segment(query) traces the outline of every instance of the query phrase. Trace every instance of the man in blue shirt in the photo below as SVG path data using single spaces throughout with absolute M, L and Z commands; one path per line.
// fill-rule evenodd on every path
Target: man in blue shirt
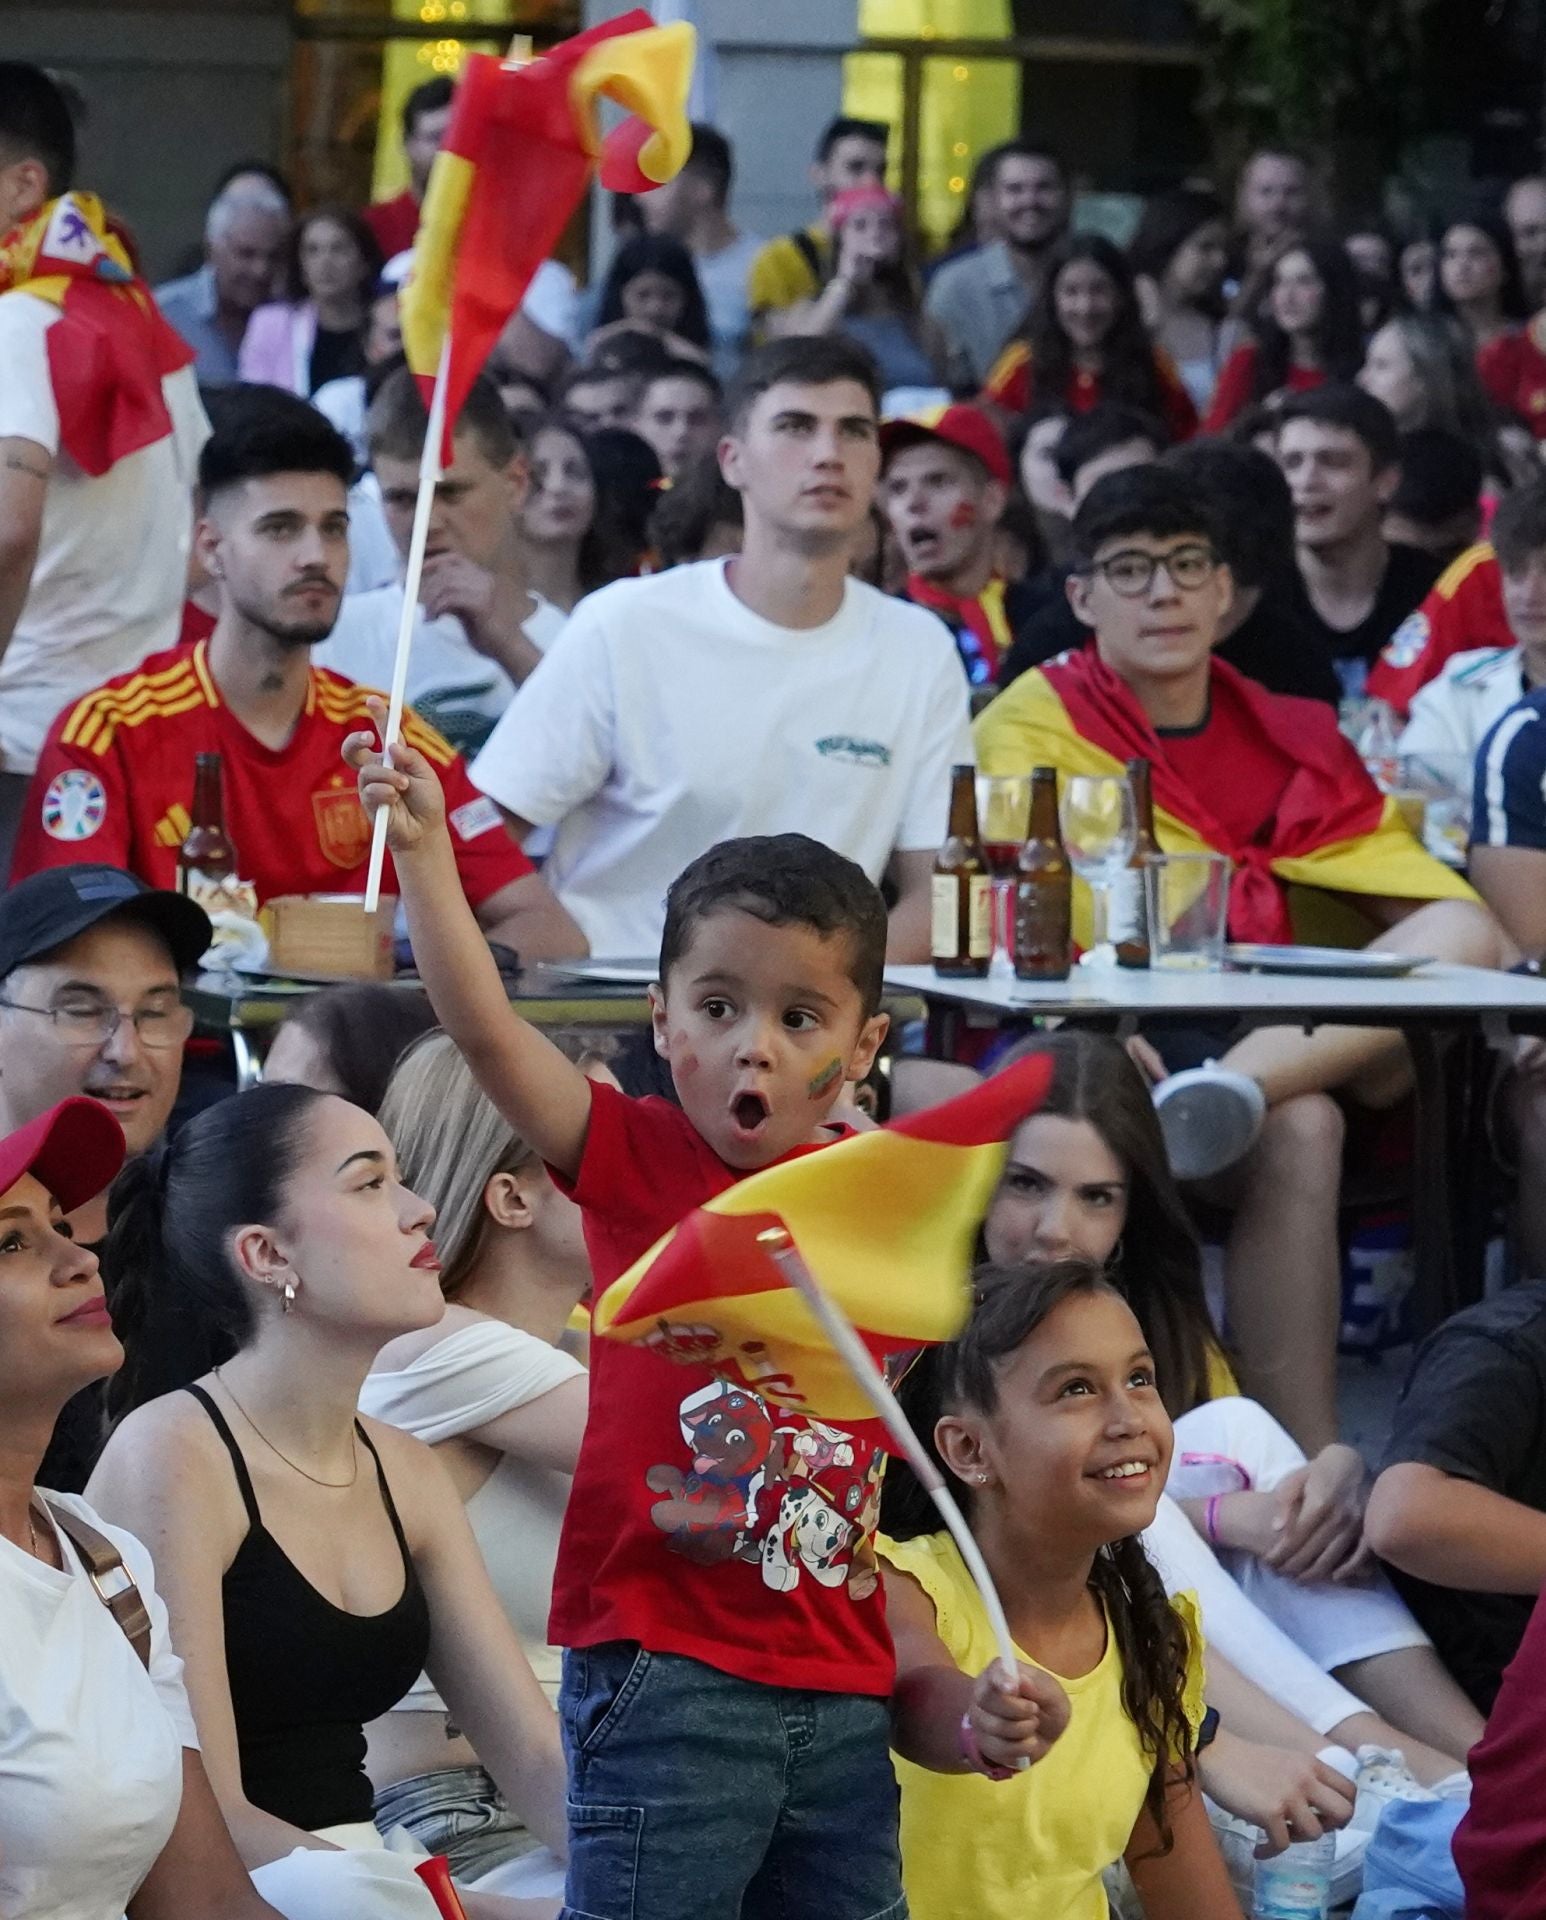
M 194 351 L 196 374 L 201 386 L 231 385 L 238 380 L 238 355 L 251 311 L 274 298 L 290 237 L 290 209 L 277 188 L 250 174 L 231 182 L 210 205 L 205 227 L 206 264 L 185 277 L 164 284 L 154 291 L 162 313 Z

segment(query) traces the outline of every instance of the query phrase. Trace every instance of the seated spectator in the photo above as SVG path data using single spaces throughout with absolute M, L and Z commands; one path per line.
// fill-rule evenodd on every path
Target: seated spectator
M 1527 298 L 1533 307 L 1546 306 L 1546 178 L 1533 174 L 1512 181 L 1504 200 L 1504 213 L 1513 241 Z
M 597 477 L 587 434 L 561 416 L 550 416 L 531 424 L 527 445 L 531 481 L 518 511 L 518 545 L 529 590 L 535 599 L 567 616 L 584 596 L 628 570 L 617 562 L 599 519 Z
M 1398 436 L 1390 412 L 1370 395 L 1351 385 L 1332 385 L 1290 399 L 1281 410 L 1276 456 L 1293 493 L 1300 569 L 1313 627 L 1330 649 L 1345 695 L 1362 696 L 1370 669 L 1383 648 L 1432 587 L 1441 568 L 1435 557 L 1418 548 L 1393 544 L 1384 535 L 1383 518 L 1400 480 Z
M 294 1002 L 274 1035 L 264 1060 L 263 1081 L 293 1084 L 340 1096 L 369 1114 L 378 1113 L 393 1071 L 403 1054 L 437 1023 L 423 993 L 381 982 L 359 982 L 330 987 Z
M 1538 1444 L 1538 1413 L 1546 1387 L 1546 1284 L 1531 1280 L 1452 1316 L 1419 1346 L 1401 1395 L 1366 1516 L 1367 1534 L 1445 1662 L 1483 1715 L 1491 1711 L 1504 1670 L 1517 1653 L 1535 1602 L 1546 1582 L 1546 1460 Z
M 1496 464 L 1497 419 L 1487 393 L 1477 376 L 1475 356 L 1463 326 L 1450 315 L 1419 312 L 1395 315 L 1373 334 L 1357 377 L 1358 384 L 1387 406 L 1402 434 L 1422 429 L 1442 429 L 1467 440 L 1488 463 Z
M 1257 148 L 1247 158 L 1237 178 L 1234 210 L 1235 222 L 1233 269 L 1235 281 L 1247 278 L 1268 267 L 1286 244 L 1302 236 L 1314 214 L 1316 197 L 1309 162 L 1303 154 L 1279 144 Z
M 192 762 L 199 751 L 223 754 L 226 821 L 241 871 L 261 902 L 280 894 L 363 891 L 371 831 L 339 760 L 341 740 L 364 716 L 365 690 L 311 665 L 310 649 L 330 632 L 337 616 L 347 555 L 346 488 L 354 466 L 347 444 L 305 403 L 271 389 L 252 389 L 243 415 L 208 443 L 199 466 L 206 513 L 197 535 L 210 567 L 223 583 L 222 611 L 209 641 L 154 656 L 139 675 L 123 675 L 66 709 L 52 730 L 33 783 L 16 862 L 17 875 L 71 863 L 88 852 L 166 888 L 175 883 L 178 846 L 186 833 Z M 461 758 L 408 710 L 405 732 L 431 754 L 455 794 L 458 861 L 468 895 L 488 933 L 529 956 L 580 950 L 579 935 L 494 813 L 469 785 Z
M 1182 187 L 1150 198 L 1128 249 L 1145 321 L 1157 345 L 1168 353 L 1199 417 L 1208 409 L 1219 373 L 1221 332 L 1225 309 L 1223 287 L 1228 268 L 1229 229 L 1224 204 L 1210 190 Z
M 640 234 L 626 241 L 616 252 L 603 284 L 595 328 L 586 343 L 587 359 L 618 332 L 637 331 L 656 337 L 673 357 L 707 361 L 709 342 L 707 311 L 690 252 L 681 242 L 664 235 Z
M 1534 1920 L 1530 1902 L 1540 1912 L 1539 1891 L 1546 1886 L 1546 1836 L 1540 1812 L 1546 1801 L 1546 1730 L 1541 1723 L 1546 1700 L 1546 1605 L 1537 1600 L 1517 1652 L 1504 1671 L 1483 1739 L 1470 1755 L 1472 1791 L 1468 1810 L 1453 1838 L 1453 1858 L 1464 1884 L 1466 1920 Z
M 1479 357 L 1511 335 L 1529 318 L 1530 311 L 1511 234 L 1505 221 L 1490 209 L 1472 209 L 1446 226 L 1439 238 L 1434 310 L 1454 316 L 1466 330 Z M 1495 364 L 1494 379 L 1502 369 Z
M 402 146 L 409 173 L 409 185 L 393 198 L 367 206 L 362 216 L 373 234 L 382 257 L 389 259 L 412 248 L 417 233 L 420 209 L 434 160 L 451 122 L 454 84 L 449 76 L 439 75 L 416 86 L 407 96 L 401 112 Z
M 362 1728 L 397 1702 L 426 1667 L 507 1797 L 555 1852 L 564 1852 L 563 1767 L 556 1722 L 493 1590 L 449 1473 L 420 1442 L 354 1411 L 371 1358 L 393 1337 L 437 1323 L 444 1311 L 428 1206 L 398 1181 L 391 1144 L 375 1120 L 338 1098 L 295 1087 L 262 1086 L 204 1111 L 151 1160 L 138 1162 L 113 1191 L 107 1256 L 119 1279 L 114 1311 L 133 1367 L 146 1299 L 169 1289 L 190 1316 L 207 1324 L 221 1363 L 201 1378 L 135 1407 L 116 1427 L 89 1486 L 92 1503 L 112 1521 L 151 1530 L 210 1782 L 248 1870 L 296 1870 L 295 1851 L 379 1852 Z M 332 1911 L 371 1914 L 358 1899 Z
M 252 312 L 275 298 L 283 284 L 286 254 L 291 235 L 291 205 L 279 189 L 261 180 L 242 177 L 217 193 L 205 217 L 205 264 L 190 274 L 155 288 L 156 305 L 193 351 L 196 376 L 203 387 L 214 387 L 236 383 L 240 350 Z
M 1094 632 L 1095 645 L 1023 675 L 980 716 L 975 727 L 979 766 L 986 773 L 1027 773 L 1034 766 L 1117 773 L 1136 754 L 1153 762 L 1158 837 L 1166 850 L 1206 848 L 1227 854 L 1236 865 L 1229 906 L 1231 938 L 1283 942 L 1294 938 L 1288 885 L 1358 907 L 1377 947 L 1496 966 L 1505 951 L 1501 932 L 1466 885 L 1419 847 L 1320 705 L 1266 692 L 1211 654 L 1233 591 L 1204 498 L 1185 479 L 1162 468 L 1140 468 L 1099 482 L 1076 515 L 1077 570 L 1069 590 L 1076 612 Z M 1287 1028 L 1261 1028 L 1230 1046 L 1228 1032 L 1170 1047 L 1168 1068 L 1220 1057 L 1227 1077 L 1208 1076 L 1219 1103 L 1233 1102 L 1238 1129 L 1218 1133 L 1211 1151 L 1191 1150 L 1161 1084 L 1158 1097 L 1178 1177 L 1205 1178 L 1241 1161 L 1265 1112 L 1299 1172 L 1317 1164 L 1292 1242 L 1301 1299 L 1307 1286 L 1323 1312 L 1336 1312 L 1339 1263 L 1335 1221 L 1343 1118 L 1331 1095 L 1386 1106 L 1405 1093 L 1411 1076 L 1403 1040 L 1391 1029 L 1327 1028 L 1306 1035 Z M 1250 1387 L 1310 1453 L 1336 1437 L 1334 1333 L 1313 1359 L 1264 1349 L 1252 1355 Z M 1090 940 L 1076 899 L 1076 940 Z
M 753 327 L 776 333 L 786 310 L 817 295 L 830 269 L 834 239 L 825 212 L 835 195 L 853 188 L 884 185 L 889 129 L 881 123 L 841 116 L 830 122 L 821 135 L 811 169 L 811 182 L 822 204 L 822 217 L 816 223 L 766 242 L 752 262 L 746 285 Z
M 1452 656 L 1465 651 L 1511 649 L 1513 639 L 1504 605 L 1499 564 L 1492 545 L 1484 542 L 1468 549 L 1450 563 L 1416 611 L 1399 626 L 1370 671 L 1366 691 L 1404 717 L 1418 689 L 1439 675 Z
M 917 278 L 907 257 L 902 202 L 882 185 L 849 188 L 829 200 L 826 213 L 835 248 L 830 270 L 817 294 L 784 310 L 777 330 L 784 335 L 844 334 L 860 343 L 873 355 L 879 368 L 883 393 L 940 387 L 942 353 L 935 327 L 920 314 Z
M 974 204 L 981 198 L 992 230 L 975 247 L 940 267 L 929 281 L 924 311 L 943 337 L 948 385 L 959 394 L 979 392 L 1009 340 L 1021 330 L 1045 286 L 1049 259 L 1068 231 L 1071 197 L 1067 174 L 1059 155 L 1044 147 L 1017 138 L 990 149 L 978 163 Z
M 366 364 L 365 337 L 371 293 L 383 264 L 371 231 L 359 215 L 339 205 L 310 210 L 296 225 L 291 242 L 288 298 L 257 308 L 250 317 L 238 358 L 238 374 L 244 382 L 273 385 L 307 398 L 332 380 L 363 374 Z
M 804 829 L 856 860 L 876 880 L 889 868 L 899 890 L 891 924 L 894 957 L 927 955 L 930 872 L 943 828 L 950 766 L 966 756 L 966 681 L 948 634 L 932 614 L 894 602 L 847 577 L 853 541 L 868 515 L 879 463 L 874 364 L 855 344 L 830 339 L 780 341 L 750 357 L 731 401 L 721 466 L 743 501 L 746 537 L 740 555 L 616 585 L 587 600 L 504 717 L 476 762 L 478 784 L 516 819 L 517 827 L 558 826 L 549 875 L 599 954 L 648 954 L 658 945 L 664 889 L 709 834 L 738 835 Z
M 208 431 L 185 345 L 159 315 L 91 196 L 69 198 L 75 163 L 74 129 L 63 95 L 41 68 L 0 61 L 0 226 L 12 240 L 0 270 L 0 660 L 0 885 L 5 881 L 30 775 L 58 709 L 107 676 L 127 670 L 178 637 L 192 526 L 191 491 L 198 451 Z M 68 269 L 35 270 L 53 219 L 79 222 Z
M 1443 428 L 1421 428 L 1400 434 L 1398 453 L 1401 478 L 1385 512 L 1382 530 L 1391 547 L 1407 546 L 1429 553 L 1444 567 L 1477 542 L 1482 516 L 1483 462 L 1473 443 Z
M 1422 230 L 1408 235 L 1399 245 L 1397 269 L 1401 290 L 1410 309 L 1417 313 L 1433 312 L 1437 278 L 1437 234 L 1425 226 Z
M 556 1187 L 538 1155 L 500 1117 L 448 1035 L 435 1033 L 413 1048 L 395 1072 L 380 1114 L 406 1183 L 434 1206 L 445 1315 L 435 1327 L 397 1337 L 379 1352 L 361 1390 L 361 1410 L 431 1444 L 454 1478 L 496 1592 L 550 1701 L 557 1699 L 561 1659 L 546 1632 L 560 1528 L 587 1413 L 586 1370 L 556 1347 L 571 1312 L 591 1283 L 578 1207 Z M 537 1842 L 509 1807 L 426 1676 L 421 1676 L 395 1710 L 367 1730 L 377 1824 L 384 1832 L 401 1823 L 432 1853 L 446 1852 L 458 1876 L 488 1892 L 516 1891 L 496 1870 L 527 1858 Z
M 1333 242 L 1292 240 L 1263 271 L 1261 297 L 1242 294 L 1253 336 L 1236 348 L 1223 367 L 1203 429 L 1210 434 L 1221 433 L 1251 404 L 1309 391 L 1326 382 L 1352 380 L 1363 360 L 1363 339 L 1354 269 L 1344 250 Z
M 665 478 L 673 483 L 716 447 L 722 426 L 722 391 L 715 376 L 701 365 L 681 360 L 646 379 L 630 427 L 654 450 Z
M 1104 401 L 1137 408 L 1162 421 L 1172 440 L 1184 440 L 1197 430 L 1197 414 L 1168 354 L 1152 343 L 1140 312 L 1133 273 L 1121 251 L 1099 235 L 1082 234 L 1061 243 L 1048 261 L 1044 296 L 1036 304 L 1022 334 L 1005 349 L 984 384 L 983 397 L 1010 414 L 1024 414 L 1039 400 L 1055 400 L 1074 415 L 1088 412 Z
M 969 680 L 975 688 L 996 682 L 1017 621 L 1025 616 L 1023 585 L 1019 580 L 1006 581 L 995 572 L 997 523 L 1009 496 L 1011 472 L 1007 450 L 996 426 L 981 409 L 960 402 L 944 408 L 885 422 L 881 432 L 882 457 L 881 498 L 892 533 L 908 571 L 903 597 L 940 615 L 953 632 Z
M 1354 267 L 1358 286 L 1361 323 L 1366 336 L 1372 335 L 1390 319 L 1397 303 L 1396 263 L 1394 242 L 1378 215 L 1346 222 L 1341 229 L 1342 245 Z
M 474 755 L 563 624 L 564 614 L 530 587 L 519 519 L 531 486 L 530 470 L 494 387 L 483 377 L 472 386 L 456 425 L 450 463 L 434 490 L 405 695 L 418 714 L 465 756 Z M 394 546 L 405 566 L 411 540 L 427 414 L 417 384 L 406 368 L 398 368 L 379 387 L 366 420 L 369 452 Z M 403 607 L 401 579 L 367 592 L 345 594 L 336 624 L 312 654 L 315 664 L 360 685 L 390 686 Z
M 701 560 L 717 559 L 740 552 L 743 535 L 742 497 L 722 476 L 717 451 L 702 455 L 681 480 L 659 496 L 649 522 L 649 542 L 660 570 Z
M 594 478 L 596 494 L 595 522 L 596 585 L 636 576 L 649 562 L 649 522 L 663 489 L 669 485 L 653 447 L 639 433 L 628 429 L 599 429 L 586 436 L 586 450 Z
M 715 128 L 694 121 L 690 154 L 675 178 L 639 197 L 639 208 L 646 231 L 671 236 L 689 248 L 708 312 L 713 368 L 720 382 L 733 378 L 748 344 L 751 322 L 747 277 L 764 244 L 759 237 L 740 231 L 729 217 L 728 204 L 733 180 L 733 155 L 730 141 Z
M 1439 674 L 1416 691 L 1399 745 L 1403 755 L 1457 755 L 1469 775 L 1484 742 L 1507 713 L 1546 682 L 1546 479 L 1506 496 L 1494 517 L 1493 544 L 1511 645 L 1469 649 L 1451 655 Z M 1490 849 L 1513 847 L 1510 788 L 1488 789 L 1487 810 L 1474 816 L 1473 830 L 1489 886 L 1496 880 Z M 1508 767 L 1510 743 L 1495 735 L 1486 777 L 1520 779 L 1526 774 L 1523 766 Z M 1491 903 L 1507 926 L 1512 919 L 1495 898 Z M 1529 861 L 1522 877 L 1528 880 L 1535 864 Z M 1514 864 L 1505 855 L 1504 874 Z M 1505 883 L 1504 892 L 1511 897 L 1516 890 Z
M 558 409 L 587 431 L 605 428 L 631 428 L 643 389 L 644 375 L 637 372 L 617 370 L 607 365 L 586 364 L 572 369 L 560 386 L 558 393 Z M 652 371 L 658 371 L 660 365 L 669 364 L 669 357 L 662 354 Z
M 1518 331 L 1502 333 L 1486 344 L 1477 355 L 1477 372 L 1489 396 L 1504 413 L 1526 421 L 1535 440 L 1546 440 L 1546 314 L 1539 313 Z
M 1070 525 L 1073 507 L 1057 465 L 1057 452 L 1072 419 L 1058 405 L 1048 404 L 1034 410 L 1012 431 L 1011 442 L 1020 488 L 1031 507 L 1049 570 L 1059 579 L 1071 553 Z
M 274 1920 L 275 1911 L 253 1890 L 210 1789 L 183 1679 L 148 1553 L 137 1538 L 109 1524 L 76 1493 L 39 1492 L 41 1444 L 65 1403 L 120 1367 L 124 1356 L 107 1314 L 95 1252 L 75 1242 L 63 1219 L 101 1195 L 123 1159 L 123 1135 L 96 1101 L 69 1098 L 0 1140 L 0 1206 L 6 1222 L 3 1337 L 0 1341 L 0 1536 L 6 1630 L 0 1660 L 0 1710 L 6 1727 L 5 1790 L 0 1797 L 0 1854 L 7 1912 L 18 1920 L 120 1920 L 127 1906 L 138 1920 Z M 130 1583 L 122 1599 L 105 1599 L 126 1576 Z

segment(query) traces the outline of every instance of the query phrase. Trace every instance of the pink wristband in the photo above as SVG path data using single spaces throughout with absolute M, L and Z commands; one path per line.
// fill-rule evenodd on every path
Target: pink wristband
M 962 1715 L 959 1730 L 959 1743 L 962 1756 L 970 1767 L 990 1780 L 1003 1781 L 1015 1777 L 1015 1770 L 989 1762 L 982 1754 L 968 1711 Z
M 1218 1510 L 1221 1500 L 1226 1496 L 1216 1493 L 1207 1500 L 1204 1511 L 1204 1529 L 1207 1540 L 1214 1545 L 1218 1544 L 1217 1522 Z

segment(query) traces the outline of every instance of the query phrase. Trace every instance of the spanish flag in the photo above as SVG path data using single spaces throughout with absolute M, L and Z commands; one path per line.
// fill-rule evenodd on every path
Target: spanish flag
M 1216 657 L 1211 664 L 1211 722 L 1221 738 L 1241 741 L 1245 766 L 1253 737 L 1280 753 L 1290 747 L 1297 765 L 1276 803 L 1266 843 L 1239 844 L 1200 794 L 1183 784 L 1169 766 L 1164 748 L 1131 690 L 1089 644 L 1019 677 L 980 715 L 973 728 L 979 767 L 984 774 L 1028 773 L 1036 765 L 1054 766 L 1062 774 L 1124 775 L 1126 761 L 1139 756 L 1151 760 L 1157 837 L 1166 852 L 1221 851 L 1234 862 L 1229 898 L 1229 934 L 1234 940 L 1282 944 L 1295 938 L 1286 886 L 1290 883 L 1337 893 L 1430 900 L 1476 898 L 1469 886 L 1417 843 L 1395 806 L 1375 785 L 1326 708 L 1318 702 L 1270 693 Z M 1087 946 L 1090 930 L 1078 920 L 1087 907 L 1076 891 L 1075 939 Z M 1221 763 L 1220 778 L 1235 777 L 1238 767 Z
M 998 1183 L 1014 1129 L 1041 1106 L 1052 1071 L 1048 1057 L 1029 1058 L 941 1106 L 754 1173 L 690 1214 L 606 1290 L 595 1310 L 592 1331 L 609 1339 L 653 1347 L 667 1357 L 729 1375 L 781 1407 L 886 1441 L 867 1395 L 829 1343 L 801 1295 L 787 1281 L 758 1236 L 772 1226 L 787 1231 L 814 1277 L 844 1312 L 876 1361 L 955 1337 L 970 1312 L 969 1280 L 978 1229 Z
M 401 312 L 405 352 L 428 403 L 448 327 L 451 335 L 442 462 L 449 463 L 452 430 L 468 391 L 541 262 L 550 255 L 596 168 L 605 187 L 620 192 L 643 192 L 674 177 L 690 152 L 691 130 L 685 114 L 696 38 L 686 23 L 655 28 L 647 11 L 638 9 L 563 42 L 527 65 L 507 65 L 488 55 L 470 55 L 458 85 L 450 126 L 432 169 Z M 603 95 L 628 109 L 631 117 L 602 138 L 598 106 Z

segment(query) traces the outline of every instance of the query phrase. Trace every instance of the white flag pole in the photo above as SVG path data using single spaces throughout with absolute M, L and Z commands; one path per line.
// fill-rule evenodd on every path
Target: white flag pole
M 440 476 L 440 451 L 446 408 L 446 393 L 451 340 L 449 325 L 443 340 L 429 410 L 403 592 L 403 600 L 390 695 L 384 750 L 396 741 L 400 734 L 410 653 L 435 487 Z M 383 804 L 375 816 L 364 904 L 366 913 L 374 913 L 378 908 L 385 853 L 388 807 Z

